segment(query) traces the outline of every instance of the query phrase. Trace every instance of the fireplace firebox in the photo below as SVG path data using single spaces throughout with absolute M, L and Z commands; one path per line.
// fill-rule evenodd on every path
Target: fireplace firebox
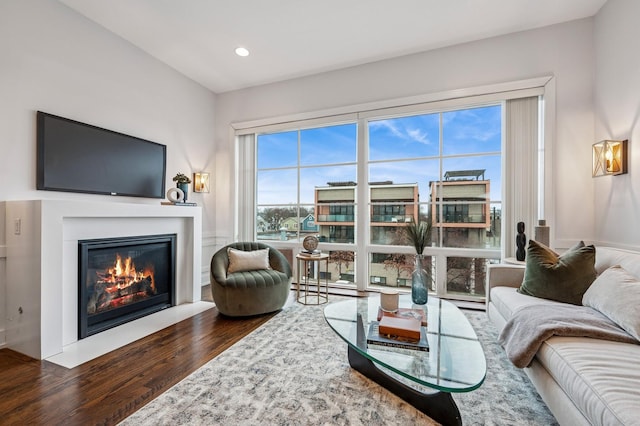
M 78 339 L 83 338 L 175 305 L 176 235 L 172 234 L 84 240 L 78 242 L 78 258 L 79 268 Z

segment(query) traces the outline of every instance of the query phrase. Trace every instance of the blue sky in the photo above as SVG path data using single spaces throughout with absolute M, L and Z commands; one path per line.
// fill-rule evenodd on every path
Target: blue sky
M 491 180 L 491 200 L 500 201 L 501 174 L 500 159 L 501 141 L 501 107 L 497 105 L 455 111 L 373 121 L 369 122 L 369 181 L 391 180 L 395 183 L 419 183 L 421 200 L 427 200 L 429 193 L 428 182 L 440 179 L 440 172 L 473 169 L 486 169 L 485 178 Z M 313 203 L 313 190 L 315 186 L 324 186 L 331 181 L 356 181 L 356 159 L 357 125 L 353 123 L 300 131 L 300 161 L 301 203 Z M 298 132 L 292 131 L 273 134 L 259 135 L 258 140 L 258 204 L 297 204 L 296 186 L 298 169 L 285 169 L 298 164 Z M 442 119 L 442 170 L 440 170 L 440 123 Z

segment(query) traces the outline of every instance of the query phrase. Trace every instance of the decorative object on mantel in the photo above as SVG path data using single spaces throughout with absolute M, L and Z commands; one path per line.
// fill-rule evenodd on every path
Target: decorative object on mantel
M 195 172 L 194 174 L 193 181 L 194 185 L 193 186 L 193 191 L 199 193 L 210 193 L 210 174 L 205 172 Z
M 418 222 L 412 221 L 406 225 L 406 231 L 408 239 L 413 245 L 416 251 L 414 270 L 412 274 L 412 300 L 414 304 L 422 305 L 427 304 L 429 284 L 431 275 L 426 272 L 422 265 L 424 257 L 422 254 L 431 236 L 431 222 L 427 221 Z
M 548 247 L 550 247 L 550 229 L 548 225 L 546 225 L 546 220 L 540 219 L 537 226 L 535 226 L 534 235 L 534 239 L 538 242 L 543 244 Z
M 184 201 L 184 192 L 179 188 L 169 188 L 166 194 L 167 199 L 173 204 L 178 203 L 183 203 Z
M 524 222 L 517 222 L 517 229 L 516 244 L 517 248 L 516 253 L 516 259 L 519 261 L 525 261 L 525 249 L 526 243 L 525 226 Z
M 169 201 L 167 202 L 161 202 L 161 205 L 190 206 L 196 206 L 198 203 L 190 202 L 185 202 L 184 198 L 186 194 L 179 188 L 169 188 L 166 194 L 166 196 Z
M 189 207 L 197 206 L 197 203 L 193 202 L 170 202 L 172 201 L 164 202 L 165 201 L 161 202 L 161 204 L 162 205 L 170 206 Z
M 184 196 L 182 201 L 187 201 L 188 195 L 188 184 L 192 183 L 191 182 L 191 179 L 187 176 L 181 173 L 177 173 L 173 178 L 173 181 L 176 182 L 178 188 L 182 191 Z
M 596 177 L 610 175 L 618 175 L 627 173 L 627 146 L 628 140 L 617 141 L 611 140 L 604 140 L 592 145 L 592 177 Z

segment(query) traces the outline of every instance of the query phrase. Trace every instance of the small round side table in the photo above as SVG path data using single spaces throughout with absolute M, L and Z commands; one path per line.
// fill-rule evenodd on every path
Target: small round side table
M 297 285 L 296 298 L 297 302 L 307 305 L 316 305 L 323 304 L 328 302 L 328 267 L 329 255 L 324 253 L 315 255 L 300 253 L 296 256 L 297 262 Z M 315 291 L 310 286 L 314 279 L 309 276 L 310 268 L 313 268 L 315 279 Z M 321 266 L 324 261 L 324 279 L 320 279 L 321 271 Z M 324 285 L 324 294 L 321 290 L 322 285 Z M 300 271 L 304 271 L 303 275 Z M 304 289 L 300 288 L 304 285 Z

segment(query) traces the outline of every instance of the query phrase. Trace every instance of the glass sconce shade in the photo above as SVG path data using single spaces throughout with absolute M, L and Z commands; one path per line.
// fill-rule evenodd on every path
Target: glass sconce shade
M 193 186 L 193 191 L 201 193 L 210 193 L 210 184 L 209 173 L 201 172 L 194 173 Z
M 592 145 L 592 176 L 595 177 L 609 175 L 618 175 L 627 173 L 627 140 L 619 141 L 605 140 Z

